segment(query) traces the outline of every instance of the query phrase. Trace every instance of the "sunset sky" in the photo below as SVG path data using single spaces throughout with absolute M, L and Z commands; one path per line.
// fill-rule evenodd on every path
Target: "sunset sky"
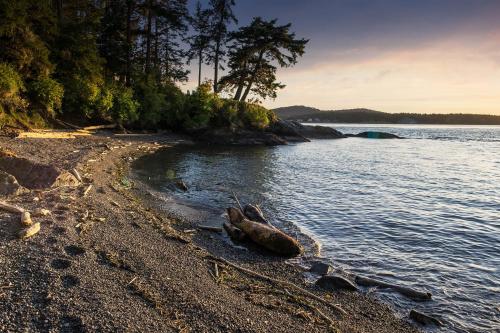
M 242 26 L 248 24 L 252 17 L 278 18 L 280 24 L 291 22 L 298 37 L 310 39 L 304 56 L 295 67 L 278 71 L 278 79 L 287 86 L 274 101 L 264 101 L 266 107 L 304 105 L 325 109 L 336 109 L 364 107 L 389 112 L 453 113 L 458 112 L 500 114 L 500 0 L 274 0 L 236 0 L 235 12 Z M 189 90 L 196 85 L 196 69 L 192 68 L 191 82 L 184 87 Z M 212 78 L 212 71 L 205 67 L 203 77 Z

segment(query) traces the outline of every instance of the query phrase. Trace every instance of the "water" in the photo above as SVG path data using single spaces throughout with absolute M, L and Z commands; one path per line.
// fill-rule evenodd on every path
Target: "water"
M 347 271 L 433 292 L 433 300 L 429 302 L 414 302 L 390 292 L 375 292 L 381 299 L 389 302 L 403 315 L 413 308 L 438 316 L 445 322 L 445 327 L 436 330 L 446 332 L 500 332 L 500 127 L 458 126 L 404 126 L 390 125 L 375 127 L 348 124 L 334 127 L 345 133 L 356 133 L 367 130 L 381 130 L 409 138 L 404 140 L 376 140 L 357 138 L 334 140 L 317 140 L 307 143 L 269 148 L 261 147 L 239 148 L 181 147 L 168 150 L 144 158 L 135 163 L 139 174 L 152 186 L 159 190 L 218 211 L 233 203 L 228 191 L 233 190 L 246 202 L 260 203 L 266 213 L 279 225 L 286 226 L 285 221 L 291 221 L 323 245 L 321 255 Z M 173 191 L 167 179 L 175 174 L 191 186 L 189 192 Z

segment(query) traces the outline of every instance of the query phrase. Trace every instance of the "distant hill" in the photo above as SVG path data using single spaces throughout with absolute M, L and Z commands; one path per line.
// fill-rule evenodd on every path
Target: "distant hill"
M 291 106 L 274 109 L 275 113 L 282 119 L 295 120 L 303 122 L 353 123 L 381 123 L 404 124 L 443 124 L 466 125 L 500 125 L 500 116 L 472 114 L 428 114 L 406 113 L 389 113 L 367 109 L 354 109 L 323 111 L 315 108 L 304 106 Z

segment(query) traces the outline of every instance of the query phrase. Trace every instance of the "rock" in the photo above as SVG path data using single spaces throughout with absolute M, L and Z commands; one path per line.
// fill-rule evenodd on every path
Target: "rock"
M 398 292 L 403 295 L 408 297 L 414 300 L 418 300 L 423 301 L 432 299 L 432 294 L 428 292 L 424 291 L 415 290 L 411 288 L 397 285 L 378 280 L 365 277 L 357 275 L 355 278 L 355 281 L 358 285 L 368 287 L 376 287 L 384 289 L 392 289 Z
M 345 138 L 345 135 L 338 131 L 330 127 L 322 126 L 316 126 L 304 125 L 296 121 L 282 120 L 280 119 L 272 124 L 268 130 L 270 132 L 283 137 L 288 141 L 299 142 L 306 142 L 310 139 L 332 139 Z
M 443 326 L 442 322 L 438 319 L 420 312 L 415 310 L 411 310 L 409 316 L 409 318 L 423 325 L 430 325 Z
M 331 265 L 328 264 L 320 261 L 316 261 L 314 262 L 313 262 L 309 270 L 309 272 L 323 276 L 329 274 L 332 270 L 332 269 Z
M 210 144 L 225 145 L 249 146 L 258 145 L 271 146 L 284 145 L 288 144 L 288 142 L 275 134 L 262 131 L 253 131 L 240 129 L 222 128 L 215 129 L 209 129 L 194 131 L 190 133 L 196 141 Z
M 29 189 L 42 189 L 51 187 L 66 186 L 75 186 L 79 185 L 78 180 L 71 173 L 60 170 L 54 166 L 36 163 L 24 158 L 12 157 L 0 157 L 0 169 L 14 176 L 21 185 Z
M 178 180 L 176 183 L 176 187 L 185 192 L 188 191 L 188 187 L 187 186 L 182 180 Z
M 20 231 L 19 236 L 22 239 L 26 239 L 33 236 L 34 235 L 40 231 L 40 223 L 38 222 L 33 224 L 29 227 Z
M 340 290 L 357 291 L 358 289 L 352 282 L 345 278 L 339 275 L 325 275 L 316 281 L 316 285 L 317 285 L 324 289 L 331 291 Z
M 1 171 L 0 172 L 0 195 L 9 196 L 14 195 L 18 195 L 24 191 L 26 190 L 20 185 L 15 177 L 5 172 Z
M 394 134 L 384 132 L 370 131 L 366 131 L 355 135 L 351 134 L 346 135 L 346 136 L 351 137 L 356 137 L 374 139 L 402 139 L 402 137 L 400 137 Z

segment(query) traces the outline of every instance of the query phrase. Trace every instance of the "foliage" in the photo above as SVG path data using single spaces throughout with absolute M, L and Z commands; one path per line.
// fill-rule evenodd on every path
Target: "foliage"
M 52 118 L 55 117 L 57 111 L 61 109 L 64 92 L 63 85 L 53 79 L 47 77 L 36 80 L 32 83 L 30 90 L 34 100 L 37 104 L 41 106 L 45 115 Z
M 110 109 L 110 113 L 111 119 L 121 125 L 130 124 L 138 120 L 139 116 L 138 110 L 140 105 L 139 102 L 134 99 L 134 93 L 132 89 L 127 87 L 116 86 L 113 90 L 113 99 L 112 106 Z
M 27 106 L 26 101 L 19 94 L 25 90 L 24 84 L 21 77 L 17 71 L 13 67 L 13 66 L 6 63 L 0 63 L 0 110 L 7 111 L 23 108 Z

